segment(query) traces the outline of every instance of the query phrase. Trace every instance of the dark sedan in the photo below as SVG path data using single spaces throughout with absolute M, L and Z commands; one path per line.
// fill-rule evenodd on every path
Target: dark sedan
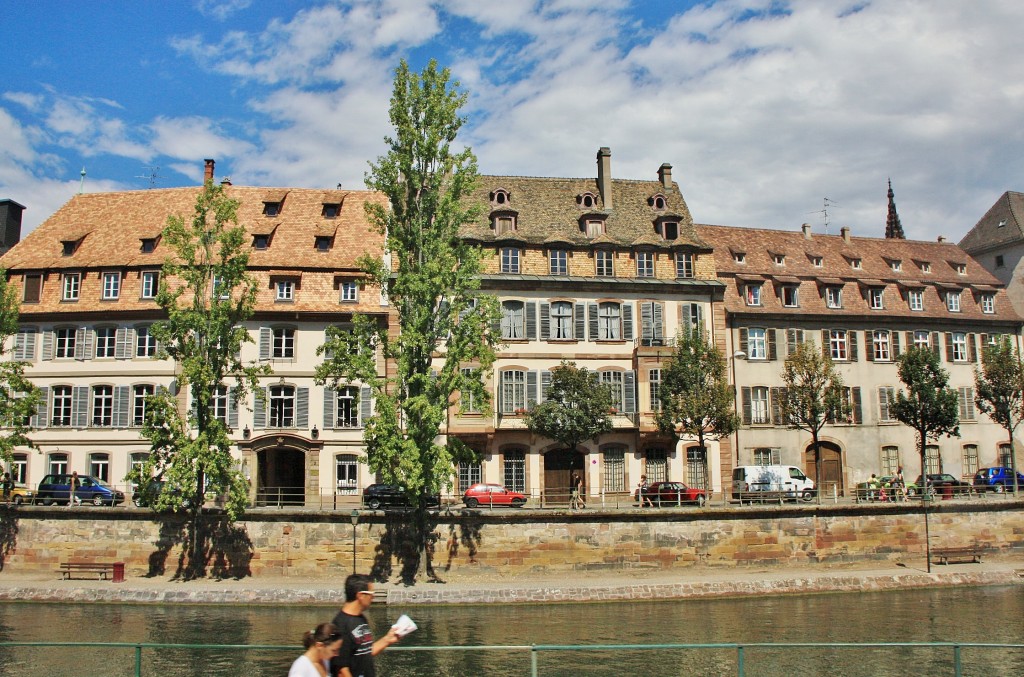
M 650 485 L 644 495 L 656 505 L 665 506 L 695 504 L 701 507 L 707 502 L 707 490 L 690 487 L 681 482 L 657 482 Z
M 945 493 L 945 489 L 949 486 L 952 494 L 965 494 L 970 492 L 972 487 L 971 483 L 960 480 L 947 473 L 927 474 L 927 484 L 930 493 L 936 493 L 940 494 Z M 923 486 L 922 479 L 919 475 L 914 484 L 918 487 Z
M 382 507 L 392 507 L 411 508 L 412 506 L 407 495 L 402 487 L 396 485 L 382 484 L 374 484 L 366 487 L 363 492 L 363 502 L 366 507 L 376 510 Z M 439 507 L 441 498 L 437 495 L 426 497 L 425 502 L 426 507 Z

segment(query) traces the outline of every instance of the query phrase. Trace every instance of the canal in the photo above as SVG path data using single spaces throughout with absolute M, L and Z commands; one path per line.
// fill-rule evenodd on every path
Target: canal
M 954 642 L 1024 643 L 1024 586 L 997 587 L 632 603 L 372 608 L 371 621 L 379 631 L 407 611 L 421 628 L 403 642 L 403 646 L 563 644 L 817 642 Z M 329 607 L 305 607 L 11 603 L 0 604 L 0 642 L 27 641 L 182 643 L 186 644 L 295 645 L 294 651 L 224 650 L 146 650 L 143 655 L 143 675 L 164 677 L 221 676 L 283 677 L 300 650 L 301 633 L 334 615 Z M 949 648 L 939 651 L 912 648 L 819 650 L 818 649 L 746 649 L 746 675 L 752 676 L 952 674 Z M 545 676 L 702 675 L 736 675 L 736 650 L 634 651 L 542 653 L 538 673 Z M 66 647 L 0 647 L 0 676 L 35 677 L 133 675 L 132 650 Z M 378 672 L 385 677 L 426 677 L 529 674 L 530 658 L 528 651 L 414 652 L 390 650 L 378 658 Z M 964 676 L 1024 675 L 1024 650 L 996 650 L 964 649 Z

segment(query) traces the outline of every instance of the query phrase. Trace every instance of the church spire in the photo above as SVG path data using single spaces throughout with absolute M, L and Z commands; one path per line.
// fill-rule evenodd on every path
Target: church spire
M 905 239 L 904 233 L 896 208 L 894 200 L 894 192 L 892 188 L 891 179 L 888 180 L 888 211 L 885 235 L 886 239 Z

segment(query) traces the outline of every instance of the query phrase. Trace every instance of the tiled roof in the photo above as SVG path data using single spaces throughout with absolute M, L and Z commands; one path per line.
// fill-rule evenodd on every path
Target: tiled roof
M 1004 193 L 959 243 L 960 247 L 971 253 L 978 253 L 994 249 L 1000 246 L 1021 241 L 1024 237 L 1024 193 L 1008 191 Z
M 803 232 L 718 226 L 696 225 L 699 236 L 714 247 L 716 268 L 720 279 L 726 286 L 725 303 L 728 312 L 739 314 L 780 314 L 891 317 L 896 309 L 902 322 L 909 316 L 958 321 L 1019 321 L 1000 282 L 955 244 L 894 239 L 850 237 L 816 234 L 807 239 Z M 742 294 L 743 282 L 756 279 L 765 279 L 761 306 L 748 306 Z M 787 308 L 782 305 L 781 286 L 799 282 L 799 308 Z M 904 296 L 906 289 L 924 289 L 924 311 L 910 313 Z M 824 287 L 842 284 L 842 309 L 827 308 L 824 297 Z M 963 290 L 960 313 L 948 312 L 943 293 L 955 289 Z M 866 289 L 883 287 L 885 309 L 870 309 Z M 994 294 L 995 314 L 982 313 L 977 301 L 981 294 Z M 785 253 L 784 265 L 776 265 L 773 256 Z M 743 252 L 744 263 L 736 262 L 733 252 Z M 821 268 L 814 265 L 815 257 L 823 259 Z M 957 265 L 964 265 L 965 275 L 958 272 Z M 926 263 L 931 272 L 921 270 Z M 859 263 L 860 269 L 854 269 L 853 262 Z M 892 268 L 898 261 L 899 271 Z

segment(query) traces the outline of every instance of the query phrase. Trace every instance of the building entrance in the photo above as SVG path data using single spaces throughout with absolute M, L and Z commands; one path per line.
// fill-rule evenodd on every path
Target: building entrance
M 578 473 L 585 478 L 585 459 L 583 454 L 575 450 L 564 449 L 550 451 L 544 454 L 544 475 L 543 502 L 545 506 L 569 506 L 571 492 L 571 477 L 574 472 Z
M 821 471 L 819 491 L 823 497 L 832 495 L 833 491 L 840 495 L 844 495 L 843 466 L 841 450 L 839 446 L 833 443 L 821 441 L 819 444 L 821 464 Z M 806 472 L 809 478 L 817 480 L 814 449 L 813 444 L 807 447 L 805 455 L 805 464 Z
M 278 446 L 262 449 L 257 452 L 257 471 L 256 506 L 277 505 L 303 505 L 305 501 L 305 453 L 298 449 Z

